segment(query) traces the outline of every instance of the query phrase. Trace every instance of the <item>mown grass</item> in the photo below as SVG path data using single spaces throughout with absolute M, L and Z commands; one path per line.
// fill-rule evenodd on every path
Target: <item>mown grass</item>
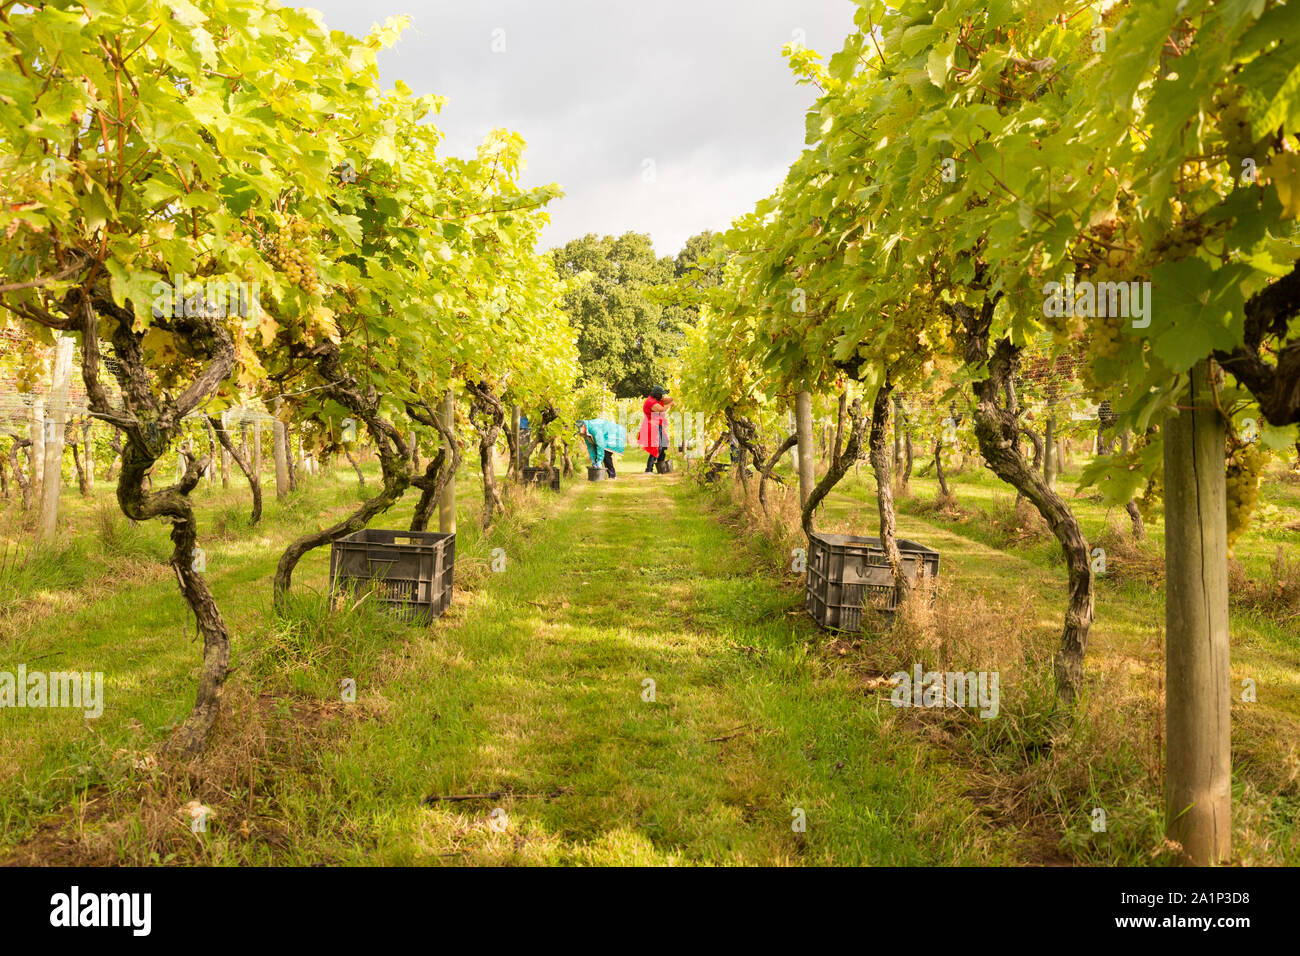
M 936 755 L 894 746 L 882 732 L 880 707 L 863 707 L 845 674 L 819 665 L 818 637 L 790 609 L 789 589 L 774 588 L 754 562 L 705 516 L 684 505 L 674 480 L 628 478 L 611 485 L 580 485 L 542 520 L 510 577 L 475 595 L 462 623 L 413 648 L 411 661 L 385 685 L 386 720 L 353 724 L 346 742 L 324 755 L 320 791 L 286 785 L 300 844 L 287 859 L 388 863 L 868 863 L 986 862 L 1007 859 L 1007 840 L 983 827 L 963 825 L 976 809 L 958 796 Z M 426 798 L 493 793 L 489 799 L 425 804 Z M 791 829 L 797 809 L 807 816 L 806 833 Z M 337 835 L 347 827 L 356 835 L 342 846 Z

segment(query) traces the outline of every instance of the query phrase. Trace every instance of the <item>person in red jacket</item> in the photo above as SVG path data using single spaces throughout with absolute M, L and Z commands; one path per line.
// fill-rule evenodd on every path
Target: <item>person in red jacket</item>
M 665 414 L 673 400 L 662 387 L 655 387 L 643 403 L 643 416 L 638 435 L 638 445 L 649 454 L 645 473 L 653 473 L 657 467 L 663 469 L 668 447 L 667 424 Z

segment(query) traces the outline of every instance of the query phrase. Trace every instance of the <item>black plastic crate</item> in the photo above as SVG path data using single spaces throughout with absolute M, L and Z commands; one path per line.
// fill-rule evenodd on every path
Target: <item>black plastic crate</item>
M 607 478 L 606 469 L 602 466 L 588 466 L 587 471 L 587 477 L 589 481 L 601 481 Z
M 450 605 L 453 588 L 455 549 L 455 534 L 374 529 L 364 529 L 332 542 L 330 572 L 330 591 L 332 595 L 342 590 L 357 592 L 373 587 L 378 598 L 396 610 L 405 620 L 430 621 L 439 616 Z
M 560 491 L 560 469 L 547 466 L 525 467 L 521 469 L 521 479 L 523 483 L 544 485 L 548 484 L 553 490 Z
M 809 537 L 805 594 L 805 607 L 817 622 L 827 628 L 848 631 L 861 631 L 864 606 L 871 606 L 891 614 L 897 609 L 900 597 L 879 538 L 815 533 Z M 923 572 L 927 582 L 933 583 L 938 576 L 940 556 L 937 551 L 910 540 L 897 539 L 907 579 L 915 588 Z

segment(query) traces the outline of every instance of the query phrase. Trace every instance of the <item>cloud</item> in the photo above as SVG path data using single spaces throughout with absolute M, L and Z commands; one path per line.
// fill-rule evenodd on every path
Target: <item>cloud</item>
M 437 93 L 449 99 L 437 123 L 447 136 L 446 152 L 467 155 L 493 127 L 516 129 L 529 143 L 528 185 L 559 182 L 567 196 L 553 205 L 544 243 L 558 244 L 585 233 L 649 232 L 659 254 L 673 254 L 688 236 L 704 228 L 722 229 L 780 183 L 803 144 L 805 114 L 817 91 L 797 85 L 779 51 L 797 36 L 824 55 L 837 51 L 851 28 L 855 5 L 847 0 L 658 0 L 654 4 L 620 0 L 374 0 L 366 5 L 316 0 L 329 26 L 358 34 L 388 17 L 409 12 L 413 25 L 397 46 L 381 55 L 381 74 L 386 85 L 400 78 L 418 93 Z M 655 182 L 642 182 L 647 159 L 654 163 Z
M 654 179 L 648 182 L 642 168 L 629 169 L 622 177 L 608 177 L 586 189 L 578 202 L 561 202 L 552 207 L 547 239 L 556 243 L 589 233 L 616 234 L 627 231 L 649 233 L 660 255 L 674 255 L 690 236 L 706 229 L 724 229 L 735 216 L 749 210 L 757 199 L 770 193 L 785 177 L 787 165 L 741 168 L 709 148 L 683 157 L 671 158 L 653 167 Z

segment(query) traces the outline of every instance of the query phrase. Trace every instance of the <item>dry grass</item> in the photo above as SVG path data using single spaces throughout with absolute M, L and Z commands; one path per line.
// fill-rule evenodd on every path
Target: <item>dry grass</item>
M 1159 672 L 1157 655 L 1147 662 L 1112 658 L 1090 660 L 1086 693 L 1073 709 L 1058 702 L 1051 673 L 1058 632 L 1022 612 L 1038 600 L 1028 587 L 995 601 L 980 593 L 945 584 L 930 604 L 915 600 L 904 606 L 891 629 L 863 642 L 862 658 L 870 675 L 863 682 L 869 693 L 889 694 L 880 677 L 921 664 L 925 670 L 998 673 L 1000 703 L 996 719 L 982 720 L 975 708 L 899 709 L 892 718 L 899 726 L 946 750 L 971 772 L 970 792 L 995 824 L 1018 828 L 1039 845 L 1038 862 L 1133 860 L 1161 847 L 1160 740 L 1149 728 L 1161 726 L 1162 690 L 1151 681 Z M 1093 834 L 1091 811 L 1098 806 L 1106 812 L 1109 841 Z
M 807 542 L 801 528 L 801 512 L 797 487 L 770 480 L 766 487 L 767 510 L 760 505 L 757 492 L 758 480 L 757 475 L 748 483 L 749 491 L 747 496 L 741 483 L 724 473 L 713 486 L 721 494 L 725 506 L 734 518 L 739 518 L 737 530 L 761 544 L 764 557 L 783 570 L 789 566 L 791 553 L 798 548 L 806 548 Z
M 864 693 L 889 697 L 888 675 L 920 663 L 925 670 L 998 672 L 1000 705 L 998 719 L 980 720 L 975 708 L 901 708 L 890 715 L 898 726 L 942 748 L 971 772 L 970 796 L 978 801 L 995 824 L 1013 827 L 1034 838 L 1041 851 L 1036 862 L 1170 863 L 1179 849 L 1164 839 L 1163 776 L 1164 642 L 1155 642 L 1138 657 L 1113 654 L 1089 656 L 1085 692 L 1073 707 L 1058 701 L 1051 666 L 1060 631 L 1023 613 L 1037 598 L 1027 587 L 1000 601 L 944 582 L 932 603 L 915 600 L 905 605 L 892 624 L 876 617 L 867 636 L 832 649 L 860 674 Z M 1300 831 L 1277 827 L 1274 801 L 1293 798 L 1300 787 L 1300 767 L 1284 745 L 1275 752 L 1253 754 L 1249 747 L 1237 754 L 1244 778 L 1235 796 L 1235 862 L 1247 864 L 1293 858 L 1300 849 Z M 1244 741 L 1268 738 L 1267 728 L 1243 726 L 1233 736 Z M 1233 715 L 1236 723 L 1266 719 L 1245 707 Z M 1093 831 L 1094 810 L 1104 811 L 1106 831 Z M 1264 773 L 1247 767 L 1253 763 L 1268 765 Z
M 1258 612 L 1283 625 L 1300 623 L 1300 554 L 1289 553 L 1279 545 L 1263 580 L 1254 580 L 1248 576 L 1239 561 L 1229 561 L 1229 584 L 1233 603 Z
M 1034 595 L 1024 587 L 1008 599 L 996 600 L 957 587 L 941 578 L 935 587 L 933 599 L 927 602 L 919 590 L 913 592 L 898 611 L 885 641 L 878 642 L 876 651 L 882 671 L 888 666 L 896 670 L 920 661 L 927 669 L 948 670 L 990 670 L 1021 664 L 1033 633 L 1027 616 L 1016 611 L 1034 603 Z
M 1072 706 L 1057 700 L 1052 661 L 1060 638 L 1059 618 L 1027 612 L 1041 603 L 1041 596 L 1027 587 L 994 598 L 986 592 L 958 587 L 943 578 L 933 604 L 909 604 L 892 620 L 869 614 L 862 635 L 829 635 L 821 648 L 822 667 L 848 669 L 866 696 L 890 698 L 890 675 L 920 663 L 925 670 L 999 672 L 1001 708 L 997 720 L 981 720 L 975 708 L 885 708 L 898 731 L 913 733 L 950 754 L 971 776 L 970 793 L 994 822 L 1030 836 L 1034 861 L 1137 864 L 1172 863 L 1179 849 L 1164 838 L 1164 640 L 1119 648 L 1102 624 L 1087 660 L 1085 694 Z M 1234 862 L 1246 865 L 1300 859 L 1300 829 L 1294 826 L 1300 769 L 1294 746 L 1300 723 L 1239 704 L 1234 709 Z M 1237 564 L 1231 577 L 1235 600 L 1292 627 L 1300 614 L 1300 557 L 1279 549 L 1267 574 L 1253 584 Z M 1106 581 L 1158 589 L 1164 582 L 1164 557 L 1151 539 L 1136 542 L 1122 514 L 1092 542 L 1106 550 Z M 1020 546 L 1050 539 L 1050 529 L 1029 503 L 1004 494 L 980 510 L 996 547 Z M 906 511 L 919 516 L 950 516 L 956 501 L 913 499 Z M 1094 809 L 1105 813 L 1106 830 L 1094 830 Z
M 55 865 L 88 866 L 165 864 L 173 862 L 215 864 L 250 861 L 272 862 L 289 837 L 271 809 L 279 778 L 292 769 L 308 771 L 335 723 L 382 718 L 385 701 L 361 695 L 353 705 L 304 697 L 255 694 L 238 682 L 227 689 L 220 718 L 205 753 L 186 759 L 149 750 L 117 750 L 107 763 L 115 785 L 97 787 L 81 795 L 69 812 L 47 820 L 5 860 L 6 865 Z M 207 817 L 202 837 L 191 828 L 198 812 Z M 234 844 L 242 845 L 238 860 L 228 855 Z
M 1045 520 L 1027 499 L 997 494 L 984 514 L 995 539 L 996 547 L 1003 548 L 1048 540 L 1053 536 Z
M 1090 545 L 1104 549 L 1106 560 L 1105 577 L 1116 582 L 1131 582 L 1151 586 L 1162 585 L 1165 577 L 1165 564 L 1163 554 L 1148 538 L 1140 541 L 1134 539 L 1130 530 L 1119 522 L 1111 521 Z
M 919 501 L 913 509 L 914 513 L 922 517 L 931 517 L 951 521 L 963 521 L 975 513 L 970 509 L 963 507 L 952 493 L 944 494 L 940 491 L 935 498 Z

